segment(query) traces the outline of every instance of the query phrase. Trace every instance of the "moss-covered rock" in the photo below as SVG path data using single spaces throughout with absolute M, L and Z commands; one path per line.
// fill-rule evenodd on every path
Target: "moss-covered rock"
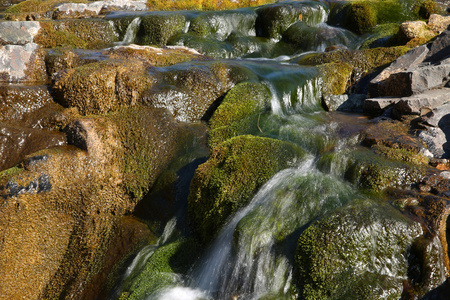
M 5 11 L 5 18 L 11 20 L 26 20 L 47 19 L 51 19 L 53 14 L 53 10 L 57 5 L 68 2 L 65 0 L 26 0 L 9 7 Z M 73 3 L 87 3 L 87 0 L 74 0 Z
M 346 26 L 358 34 L 362 34 L 368 31 L 377 24 L 377 18 L 375 10 L 369 4 L 365 2 L 359 3 L 354 3 L 349 6 L 348 9 L 345 21 Z
M 236 85 L 228 92 L 220 105 L 216 110 L 210 120 L 209 146 L 213 149 L 224 141 L 232 137 L 245 134 L 253 134 L 258 132 L 258 120 L 260 116 L 268 107 L 270 100 L 270 93 L 267 87 L 262 84 L 245 82 Z
M 209 160 L 198 167 L 191 184 L 188 213 L 195 229 L 203 242 L 210 241 L 225 222 L 230 215 L 248 203 L 259 188 L 278 171 L 291 165 L 296 158 L 303 155 L 302 151 L 292 144 L 273 139 L 250 136 L 239 136 L 228 140 L 213 150 Z
M 318 66 L 320 76 L 322 79 L 322 94 L 326 96 L 327 95 L 340 95 L 345 93 L 349 87 L 351 80 L 351 76 L 353 72 L 353 67 L 349 63 L 343 62 L 334 62 L 322 64 Z
M 129 60 L 116 62 L 112 61 L 101 61 L 85 65 L 72 69 L 67 69 L 53 75 L 53 89 L 55 93 L 56 100 L 64 106 L 77 107 L 81 114 L 105 113 L 110 111 L 114 111 L 122 107 L 134 106 L 139 102 L 144 91 L 153 85 L 153 78 L 148 75 L 143 64 L 138 61 Z
M 373 124 L 364 130 L 364 137 L 362 143 L 366 146 L 370 147 L 375 150 L 376 153 L 383 155 L 390 159 L 397 160 L 419 165 L 428 164 L 428 159 L 422 154 L 424 149 L 426 149 L 424 142 L 413 136 L 408 133 L 408 127 L 401 122 L 391 121 L 385 121 Z
M 82 48 L 99 49 L 109 46 L 118 41 L 118 37 L 115 32 L 114 27 L 111 23 L 105 20 L 91 19 L 81 20 L 63 20 L 41 21 L 40 24 L 41 28 L 34 40 L 44 48 L 66 47 L 75 48 Z
M 0 227 L 1 241 L 1 273 L 3 277 L 1 292 L 7 298 L 25 297 L 30 299 L 67 297 L 80 298 L 95 297 L 104 286 L 96 286 L 99 290 L 89 288 L 99 277 L 101 272 L 108 273 L 112 268 L 105 256 L 111 248 L 117 247 L 116 234 L 120 234 L 120 217 L 132 211 L 135 205 L 175 155 L 177 144 L 177 126 L 166 112 L 156 109 L 134 108 L 107 115 L 77 119 L 66 128 L 69 143 L 79 147 L 70 146 L 42 150 L 26 158 L 20 167 L 2 175 L 0 189 L 2 202 Z M 35 276 L 38 269 L 40 276 Z
M 177 284 L 181 282 L 180 274 L 186 273 L 189 268 L 198 256 L 199 246 L 198 242 L 193 239 L 178 239 L 177 241 L 157 248 L 153 253 L 149 253 L 149 258 L 141 270 L 132 276 L 122 285 L 119 299 L 123 300 L 142 299 L 148 297 L 156 297 L 155 292 L 165 287 Z
M 360 49 L 365 49 L 372 48 L 393 46 L 401 44 L 398 40 L 398 34 L 400 26 L 398 23 L 385 23 L 387 24 L 382 24 L 375 27 L 371 30 L 365 38 L 363 43 L 361 44 Z
M 359 151 L 355 151 L 350 155 L 345 174 L 346 179 L 360 186 L 360 187 L 374 191 L 382 191 L 389 187 L 407 187 L 414 183 L 420 182 L 426 173 L 426 167 L 424 166 L 406 163 L 394 159 L 390 159 L 380 155 L 377 155 L 373 150 L 363 150 Z M 396 156 L 400 156 L 401 153 L 395 152 Z M 407 152 L 404 158 L 409 157 Z
M 166 45 L 169 40 L 173 37 L 182 32 L 185 26 L 186 21 L 186 17 L 182 14 L 178 13 L 157 13 L 145 16 L 141 18 L 141 22 L 136 38 L 136 43 L 144 45 L 153 45 L 162 46 Z
M 399 47 L 379 48 L 360 50 L 355 50 L 339 49 L 335 51 L 316 54 L 307 55 L 298 62 L 299 64 L 316 65 L 333 62 L 344 62 L 349 64 L 353 67 L 354 79 L 358 80 L 363 76 L 374 71 L 377 68 L 388 64 L 407 52 L 409 48 L 400 46 Z
M 315 25 L 321 22 L 325 19 L 326 9 L 324 5 L 318 2 L 289 2 L 287 3 L 278 3 L 261 7 L 262 8 L 257 9 L 258 17 L 256 21 L 256 32 L 258 36 L 275 39 L 280 39 L 283 32 L 293 24 L 299 20 L 309 25 Z
M 368 200 L 357 200 L 316 221 L 301 234 L 298 240 L 295 261 L 298 268 L 297 282 L 302 290 L 302 299 L 340 299 L 347 298 L 370 299 L 396 299 L 401 297 L 403 289 L 403 281 L 408 278 L 408 252 L 415 239 L 422 234 L 422 229 L 419 224 L 408 219 L 389 205 Z

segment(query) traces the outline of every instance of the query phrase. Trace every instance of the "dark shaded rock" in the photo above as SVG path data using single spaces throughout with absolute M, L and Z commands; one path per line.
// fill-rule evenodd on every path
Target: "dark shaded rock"
M 322 99 L 322 105 L 326 111 L 335 111 L 339 109 L 344 103 L 348 101 L 349 97 L 348 95 L 329 95 L 327 96 L 323 96 Z
M 364 94 L 349 94 L 347 100 L 338 106 L 337 110 L 339 111 L 352 112 L 359 112 L 359 113 L 363 112 L 363 106 L 368 95 Z
M 239 136 L 225 141 L 213 150 L 208 161 L 197 168 L 190 189 L 188 214 L 202 242 L 209 242 L 226 221 L 229 216 L 248 203 L 259 188 L 277 172 L 289 166 L 296 158 L 304 155 L 303 151 L 292 144 L 273 139 L 250 136 Z
M 415 239 L 423 234 L 420 224 L 405 217 L 391 206 L 371 200 L 357 200 L 341 208 L 312 223 L 300 236 L 298 240 L 295 261 L 299 274 L 296 282 L 301 286 L 302 299 L 340 299 L 344 298 L 381 299 L 400 298 L 403 290 L 403 281 L 408 278 L 408 252 Z
M 42 149 L 45 149 L 51 147 L 65 145 L 66 141 L 65 136 L 59 132 L 37 129 L 15 126 L 5 123 L 1 123 L 0 136 L 0 149 L 1 155 L 0 170 L 4 170 L 14 166 L 22 160 L 25 156 Z
M 441 34 L 428 46 L 430 50 L 426 57 L 424 61 L 434 63 L 432 62 L 437 62 L 446 58 L 449 57 L 450 39 L 450 31 L 448 30 L 446 31 L 445 31 Z

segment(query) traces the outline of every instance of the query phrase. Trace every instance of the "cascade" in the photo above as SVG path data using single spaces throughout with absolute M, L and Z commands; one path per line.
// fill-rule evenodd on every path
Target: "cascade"
M 118 45 L 125 45 L 132 44 L 134 41 L 141 22 L 141 18 L 137 17 L 132 20 L 132 21 L 128 26 L 125 33 L 123 40 L 114 44 Z

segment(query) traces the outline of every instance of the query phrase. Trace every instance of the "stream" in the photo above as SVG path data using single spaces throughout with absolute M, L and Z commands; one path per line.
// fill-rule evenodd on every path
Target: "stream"
M 239 14 L 186 12 L 190 19 L 184 33 L 169 43 L 175 46 L 186 46 L 196 48 L 208 55 L 215 57 L 214 61 L 183 63 L 157 70 L 169 79 L 176 71 L 207 67 L 216 62 L 224 62 L 244 73 L 248 81 L 261 83 L 270 90 L 271 98 L 267 100 L 268 110 L 258 117 L 258 130 L 250 134 L 290 142 L 305 150 L 306 154 L 291 167 L 280 171 L 261 187 L 250 203 L 231 216 L 210 245 L 195 259 L 187 272 L 182 274 L 165 274 L 165 284 L 151 288 L 144 296 L 137 296 L 133 299 L 187 300 L 202 299 L 291 299 L 289 295 L 295 295 L 294 269 L 294 254 L 299 236 L 313 221 L 359 198 L 371 203 L 373 196 L 369 196 L 344 179 L 349 152 L 359 149 L 359 130 L 370 122 L 364 117 L 336 112 L 325 112 L 321 105 L 321 85 L 316 68 L 297 65 L 298 59 L 313 52 L 324 52 L 330 45 L 355 49 L 362 40 L 347 30 L 327 25 L 327 10 L 318 2 L 314 5 L 307 1 L 300 19 L 305 21 L 296 25 L 305 27 L 303 41 L 297 48 L 284 47 L 281 39 L 269 39 L 257 38 L 261 33 L 252 32 L 247 24 L 254 21 L 251 9 L 240 9 Z M 168 245 L 181 235 L 186 235 L 186 223 L 185 219 L 188 191 L 183 191 L 177 200 L 181 208 L 173 218 L 168 221 L 157 243 L 142 249 L 128 266 L 110 299 L 118 299 L 123 288 L 144 272 L 145 266 L 158 248 Z M 177 119 L 184 122 L 183 107 L 170 106 L 186 98 L 186 94 L 164 88 L 164 82 L 158 97 L 160 106 L 172 112 L 178 111 Z M 187 33 L 189 26 L 200 19 L 214 25 L 214 32 L 210 33 L 211 43 L 199 45 L 197 40 Z M 132 43 L 141 19 L 137 16 L 129 26 L 122 45 Z M 405 276 L 392 271 L 390 275 L 394 281 L 404 280 Z M 395 265 L 402 265 L 405 261 L 393 257 L 391 263 Z M 143 212 L 136 212 L 140 217 L 145 218 Z M 232 39 L 244 41 L 232 44 Z

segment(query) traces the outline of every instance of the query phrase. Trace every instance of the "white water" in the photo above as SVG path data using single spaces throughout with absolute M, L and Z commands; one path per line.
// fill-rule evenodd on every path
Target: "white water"
M 141 22 L 141 18 L 137 17 L 138 18 L 134 18 L 132 22 L 128 25 L 126 32 L 122 41 L 115 43 L 117 45 L 128 45 L 133 43 L 136 37 L 137 32 L 139 28 Z

